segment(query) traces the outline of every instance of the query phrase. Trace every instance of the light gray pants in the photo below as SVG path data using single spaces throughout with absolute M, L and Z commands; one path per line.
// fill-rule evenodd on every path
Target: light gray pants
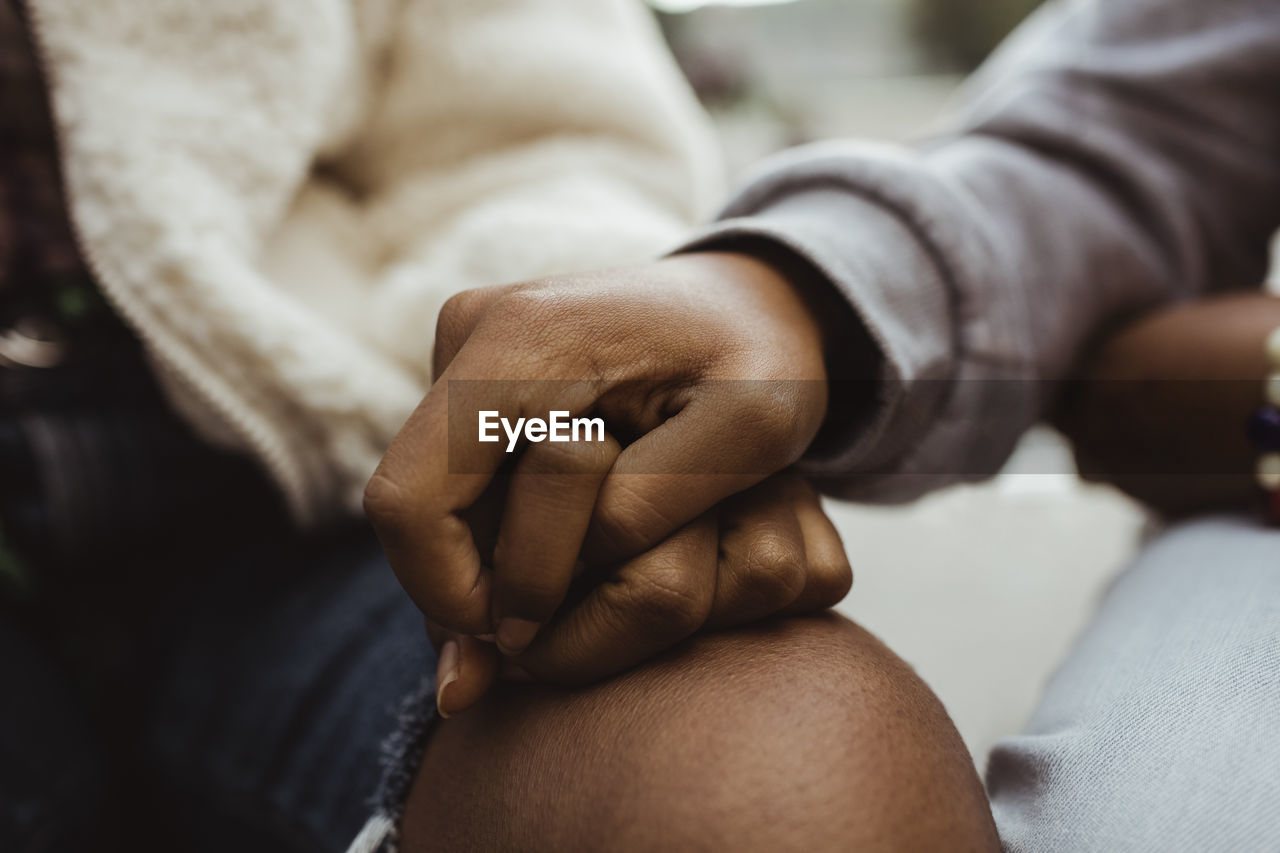
M 991 753 L 988 781 L 996 818 L 1006 850 L 1021 853 L 1158 851 L 1162 853 L 1280 851 L 1280 533 L 1243 518 L 1217 517 L 1180 524 L 1157 537 L 1109 590 L 1094 619 L 1050 683 L 1024 734 L 1002 740 Z

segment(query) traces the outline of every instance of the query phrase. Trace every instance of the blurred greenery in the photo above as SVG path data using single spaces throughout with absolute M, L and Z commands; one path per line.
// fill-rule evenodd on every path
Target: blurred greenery
M 947 70 L 965 72 L 977 67 L 1010 31 L 1029 13 L 1040 4 L 1041 0 L 912 0 L 910 23 L 912 32 L 931 63 Z

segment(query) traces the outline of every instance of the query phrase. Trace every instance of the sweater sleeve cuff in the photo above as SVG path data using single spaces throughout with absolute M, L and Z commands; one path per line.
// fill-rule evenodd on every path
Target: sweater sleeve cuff
M 876 399 L 869 417 L 848 422 L 845 435 L 830 435 L 803 460 L 800 467 L 812 477 L 845 480 L 852 475 L 890 470 L 903 454 L 920 442 L 938 417 L 955 367 L 955 337 L 947 287 L 939 268 L 905 221 L 883 206 L 842 189 L 823 187 L 789 191 L 779 197 L 758 199 L 740 196 L 726 212 L 730 217 L 709 227 L 677 250 L 685 252 L 764 242 L 795 254 L 813 268 L 841 295 L 865 330 L 849 330 L 856 334 L 868 334 L 880 353 L 880 374 L 874 384 L 858 378 L 856 365 L 831 365 L 831 396 L 834 405 L 842 395 L 865 394 L 874 386 Z

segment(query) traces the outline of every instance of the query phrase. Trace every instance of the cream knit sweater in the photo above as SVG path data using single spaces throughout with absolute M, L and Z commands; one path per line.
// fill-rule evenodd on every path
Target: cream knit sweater
M 363 486 L 384 448 L 428 387 L 435 317 L 442 302 L 459 290 L 581 268 L 642 260 L 674 245 L 719 195 L 719 164 L 707 125 L 642 6 L 625 0 L 33 0 L 33 23 L 50 80 L 74 222 L 85 254 L 107 296 L 142 339 L 176 407 L 209 439 L 254 453 L 279 485 L 296 517 L 304 523 L 358 509 Z

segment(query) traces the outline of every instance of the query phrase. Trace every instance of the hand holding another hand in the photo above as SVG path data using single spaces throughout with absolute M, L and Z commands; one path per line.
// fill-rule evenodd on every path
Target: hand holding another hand
M 428 631 L 441 654 L 443 671 L 438 686 L 438 703 L 445 714 L 465 709 L 483 695 L 506 662 L 537 680 L 563 684 L 583 684 L 611 676 L 662 652 L 696 632 L 744 624 L 772 616 L 813 612 L 838 604 L 852 584 L 852 572 L 839 537 L 811 487 L 797 478 L 781 474 L 729 499 L 641 555 L 613 566 L 587 571 L 574 580 L 559 609 L 544 623 L 534 623 L 538 633 L 520 650 L 501 648 L 492 642 L 449 631 L 428 620 Z
M 728 253 L 678 256 L 644 267 L 470 291 L 453 298 L 440 315 L 436 345 L 436 382 L 393 443 L 366 491 L 366 510 L 405 589 L 432 622 L 457 642 L 457 678 L 448 685 L 450 711 L 466 707 L 485 689 L 498 661 L 475 636 L 493 634 L 504 651 L 535 677 L 564 682 L 590 681 L 618 671 L 668 647 L 704 625 L 726 625 L 785 609 L 827 606 L 848 588 L 848 566 L 836 536 L 809 487 L 792 480 L 777 479 L 738 495 L 798 459 L 815 436 L 827 409 L 821 324 L 796 288 L 763 262 Z M 530 443 L 513 457 L 499 444 L 473 440 L 480 405 L 510 417 L 543 417 L 555 410 L 601 417 L 625 442 Z M 488 513 L 493 554 L 482 552 L 475 519 L 485 499 L 498 505 Z M 573 579 L 585 565 L 587 583 Z

